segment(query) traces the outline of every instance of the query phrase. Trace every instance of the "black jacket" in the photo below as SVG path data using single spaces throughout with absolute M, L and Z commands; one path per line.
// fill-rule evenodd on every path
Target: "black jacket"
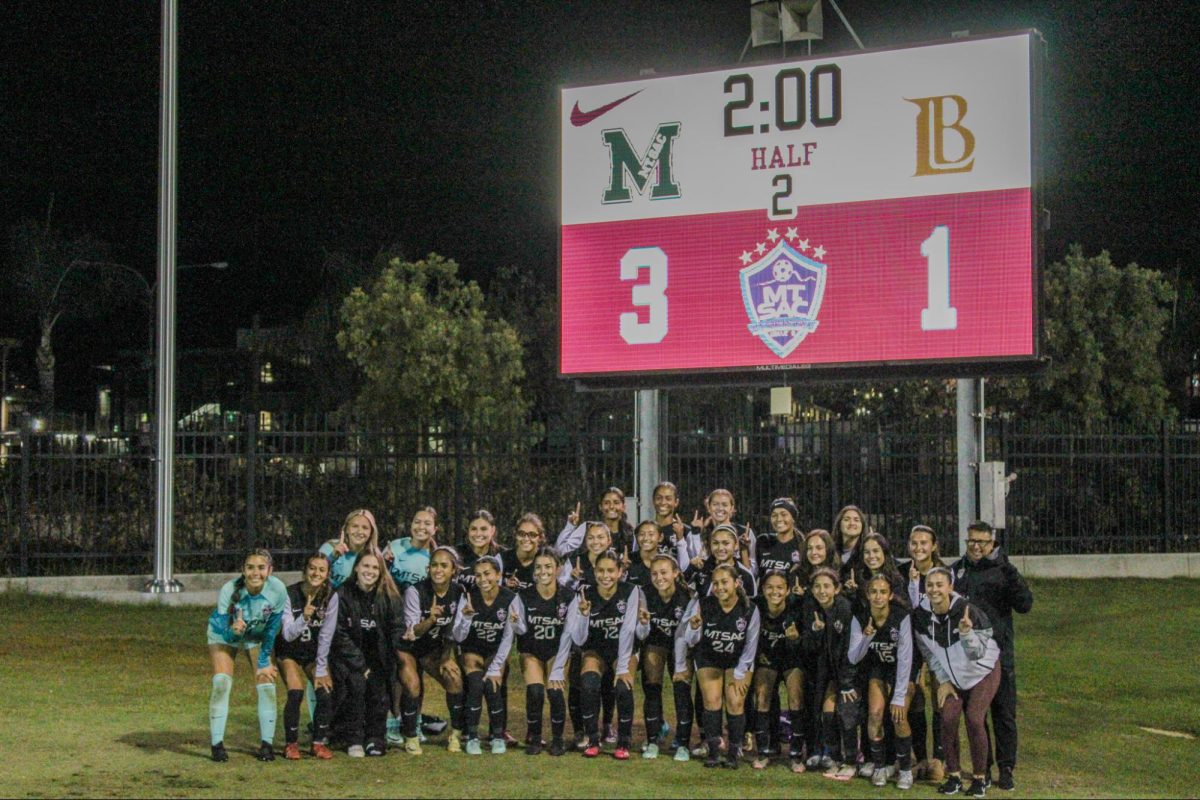
M 400 598 L 391 599 L 379 588 L 369 593 L 361 590 L 352 578 L 338 589 L 339 603 L 337 627 L 335 631 L 331 655 L 335 663 L 354 672 L 363 672 L 368 667 L 361 648 L 364 644 L 364 624 L 374 623 L 376 631 L 377 660 L 387 668 L 390 676 L 396 663 L 395 651 L 401 647 L 405 628 Z
M 993 637 L 1001 649 L 1001 664 L 1009 669 L 1014 666 L 1014 635 L 1012 613 L 1029 613 L 1033 604 L 1033 596 L 1026 582 L 1017 569 L 997 547 L 991 553 L 973 564 L 966 558 L 961 558 L 953 565 L 954 591 L 963 596 L 986 613 L 993 624 Z
M 824 610 L 809 591 L 803 598 L 800 616 L 802 624 L 798 626 L 801 634 L 800 645 L 805 670 L 813 676 L 819 696 L 823 696 L 825 688 L 830 682 L 836 682 L 840 690 L 849 690 L 855 688 L 856 668 L 848 659 L 852 614 L 851 602 L 839 593 L 830 609 Z M 825 624 L 822 630 L 814 630 L 814 614 Z

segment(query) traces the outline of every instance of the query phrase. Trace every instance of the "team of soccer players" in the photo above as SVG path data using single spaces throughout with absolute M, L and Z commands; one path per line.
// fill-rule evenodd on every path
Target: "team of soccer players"
M 244 649 L 255 669 L 261 744 L 257 758 L 273 761 L 277 678 L 286 683 L 284 758 L 299 759 L 300 710 L 307 691 L 312 721 L 311 756 L 328 760 L 338 748 L 352 757 L 383 756 L 390 743 L 421 755 L 424 679 L 429 676 L 443 688 L 449 715 L 446 748 L 452 752 L 500 754 L 517 742 L 508 731 L 508 664 L 515 644 L 525 689 L 526 754 L 601 756 L 606 743 L 617 761 L 632 758 L 635 680 L 640 672 L 645 730 L 641 758 L 703 759 L 703 766 L 766 769 L 777 755 L 794 772 L 817 771 L 834 780 L 869 779 L 873 785 L 909 789 L 917 779 L 934 780 L 942 794 L 985 795 L 995 761 L 998 788 L 1011 789 L 1016 758 L 1016 696 L 1011 613 L 1029 611 L 1033 597 L 1016 568 L 1001 554 L 986 522 L 970 526 L 967 555 L 950 568 L 941 561 L 935 531 L 920 524 L 908 533 L 908 561 L 897 562 L 889 543 L 854 505 L 840 510 L 829 530 L 800 531 L 796 503 L 780 497 L 770 507 L 770 531 L 759 535 L 737 521 L 733 494 L 714 489 L 689 525 L 678 515 L 679 490 L 665 482 L 654 490 L 655 517 L 633 528 L 627 520 L 624 493 L 612 487 L 601 496 L 599 521 L 585 521 L 578 504 L 553 543 L 537 514 L 520 516 L 510 549 L 500 550 L 494 517 L 480 509 L 457 547 L 440 544 L 436 512 L 428 507 L 415 512 L 405 537 L 381 545 L 375 517 L 365 508 L 347 514 L 342 531 L 305 562 L 302 580 L 289 587 L 272 575 L 271 553 L 259 549 L 245 556 L 240 576 L 223 586 L 207 629 L 213 676 L 209 710 L 213 760 L 228 760 L 223 741 L 236 655 Z M 965 716 L 972 772 L 959 772 L 959 722 Z M 673 737 L 662 703 L 667 679 L 674 699 Z M 544 705 L 549 699 L 550 739 L 544 738 Z M 488 711 L 486 736 L 478 732 L 484 703 Z M 564 736 L 569 717 L 574 740 Z

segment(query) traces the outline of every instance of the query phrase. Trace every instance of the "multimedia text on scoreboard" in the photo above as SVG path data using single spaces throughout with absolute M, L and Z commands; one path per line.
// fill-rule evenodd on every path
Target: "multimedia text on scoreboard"
M 867 51 L 561 90 L 561 205 L 559 307 L 560 375 L 569 378 L 648 385 L 706 376 L 736 381 L 802 369 L 833 375 L 871 370 L 881 374 L 945 374 L 1018 369 L 1036 364 L 1039 355 L 1038 120 L 1040 34 L 1030 31 L 888 50 Z

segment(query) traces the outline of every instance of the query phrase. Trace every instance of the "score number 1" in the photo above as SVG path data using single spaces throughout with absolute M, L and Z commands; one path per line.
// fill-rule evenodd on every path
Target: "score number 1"
M 630 345 L 657 344 L 668 334 L 668 304 L 665 292 L 668 286 L 668 257 L 660 247 L 639 247 L 628 250 L 620 261 L 620 276 L 622 281 L 636 281 L 643 269 L 650 271 L 648 282 L 633 286 L 631 292 L 632 305 L 648 309 L 647 320 L 641 321 L 637 312 L 623 312 L 619 319 L 620 336 Z M 949 226 L 939 224 L 921 244 L 920 250 L 927 262 L 927 305 L 921 312 L 921 329 L 927 331 L 957 329 L 957 309 L 950 305 L 950 277 Z

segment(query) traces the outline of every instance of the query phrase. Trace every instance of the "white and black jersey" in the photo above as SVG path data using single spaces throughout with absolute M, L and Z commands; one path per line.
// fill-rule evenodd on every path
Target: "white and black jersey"
M 519 559 L 515 548 L 505 549 L 500 554 L 500 558 L 503 569 L 503 577 L 505 586 L 519 593 L 534 586 L 534 564 L 536 559 L 531 559 L 528 564 L 522 564 Z M 516 580 L 516 586 L 511 585 L 511 578 Z
M 715 559 L 710 556 L 699 566 L 688 565 L 684 572 L 684 580 L 689 583 L 698 596 L 708 596 L 711 592 L 711 575 L 717 565 Z M 730 563 L 735 569 L 743 588 L 748 597 L 755 597 L 758 592 L 758 585 L 757 580 L 753 572 L 745 567 L 740 561 L 736 560 Z
M 524 616 L 524 631 L 518 636 L 518 650 L 523 654 L 532 656 L 544 662 L 552 662 L 551 673 L 546 679 L 552 681 L 563 680 L 565 665 L 571 649 L 571 638 L 564 635 L 569 607 L 575 595 L 564 587 L 556 586 L 555 594 L 549 598 L 543 598 L 535 586 L 520 592 Z
M 430 628 L 414 640 L 406 640 L 404 649 L 418 659 L 423 658 L 442 649 L 449 639 L 448 630 L 455 620 L 459 603 L 463 595 L 463 590 L 458 584 L 451 582 L 443 594 L 438 595 L 430 579 L 426 578 L 406 588 L 404 594 L 404 609 L 406 630 L 411 631 L 431 614 L 435 600 L 441 611 Z
M 511 649 L 514 632 L 522 633 L 524 615 L 522 603 L 517 594 L 505 588 L 501 588 L 491 604 L 486 603 L 478 588 L 474 588 L 459 605 L 453 627 L 453 638 L 458 641 L 462 652 L 475 654 L 492 660 L 487 675 L 499 675 Z M 474 613 L 468 616 L 463 613 L 468 601 Z
M 631 554 L 632 563 L 626 571 L 623 579 L 639 587 L 645 593 L 652 591 L 651 576 L 651 563 L 645 563 L 640 550 Z M 664 547 L 660 546 L 655 555 L 667 555 L 674 558 L 674 553 Z
M 848 654 L 849 662 L 858 665 L 858 676 L 860 680 L 880 680 L 886 685 L 893 687 L 891 705 L 902 705 L 907 695 L 911 672 L 913 645 L 910 611 L 901 603 L 894 601 L 889 606 L 887 618 L 882 625 L 878 625 L 870 637 L 865 636 L 864 631 L 873 624 L 869 609 L 855 614 L 852 620 Z
M 761 583 L 768 571 L 776 571 L 787 574 L 801 563 L 804 545 L 802 538 L 794 531 L 791 537 L 787 542 L 780 541 L 776 534 L 772 533 L 758 535 L 756 551 L 757 559 L 757 579 Z
M 597 587 L 589 587 L 574 598 L 568 610 L 568 631 L 574 643 L 584 651 L 595 652 L 612 665 L 617 675 L 628 671 L 630 658 L 634 650 L 640 593 L 636 586 L 626 583 L 618 583 L 613 595 L 606 599 L 601 596 Z M 585 616 L 579 612 L 580 597 L 585 597 L 590 604 L 590 613 Z
M 642 596 L 650 617 L 649 623 L 638 623 L 637 636 L 645 645 L 658 647 L 671 651 L 674 645 L 675 634 L 683 617 L 684 611 L 693 599 L 693 595 L 678 584 L 670 598 L 664 600 L 656 589 L 652 587 L 644 591 Z
M 464 543 L 456 546 L 461 566 L 455 579 L 464 590 L 472 590 L 476 584 L 476 577 L 474 571 L 474 565 L 483 557 L 476 553 L 470 543 Z
M 687 649 L 692 648 L 692 655 L 697 669 L 710 668 L 733 669 L 735 679 L 739 680 L 752 671 L 759 643 L 760 617 L 757 607 L 751 602 L 737 601 L 729 611 L 724 610 L 716 597 L 708 596 L 694 599 L 684 612 L 677 635 L 675 651 L 676 672 L 683 671 L 687 668 Z M 697 612 L 701 615 L 702 624 L 697 630 L 691 627 L 690 620 Z
M 595 585 L 594 564 L 587 548 L 581 548 L 564 559 L 558 578 L 559 583 L 576 592 Z M 576 568 L 582 573 L 582 577 L 576 578 L 575 572 Z
M 787 629 L 794 624 L 798 630 L 803 624 L 801 620 L 801 605 L 800 598 L 789 593 L 782 609 L 778 615 L 772 616 L 765 597 L 759 596 L 753 600 L 760 613 L 760 633 L 756 661 L 756 665 L 783 673 L 800 666 L 798 637 L 795 641 L 787 639 Z
M 288 604 L 284 610 L 281 634 L 276 640 L 275 655 L 277 659 L 291 659 L 303 665 L 316 663 L 316 676 L 328 676 L 328 655 L 337 622 L 338 610 L 338 597 L 331 590 L 323 606 L 316 609 L 311 619 L 305 620 L 303 614 L 307 601 L 302 588 L 304 582 L 297 582 L 287 588 Z

